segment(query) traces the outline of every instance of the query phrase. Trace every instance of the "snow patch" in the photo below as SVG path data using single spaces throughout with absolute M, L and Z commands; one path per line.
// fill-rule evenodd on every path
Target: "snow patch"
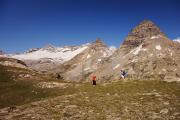
M 143 50 L 142 48 L 142 51 L 146 51 L 148 50 L 144 48 Z
M 152 36 L 151 39 L 155 39 L 160 37 L 154 36 Z
M 98 58 L 98 62 L 101 62 L 103 60 L 99 59 Z
M 156 39 L 161 37 L 161 35 L 156 35 L 158 36 L 153 36 L 149 39 Z
M 134 49 L 129 52 L 132 53 L 135 55 L 139 54 L 140 51 L 147 51 L 147 49 L 143 48 L 142 47 L 143 44 L 141 44 L 141 45 Z
M 72 50 L 69 48 L 56 48 L 55 47 L 56 51 L 53 51 L 53 52 L 42 48 L 42 49 L 39 50 L 34 52 L 21 54 L 17 55 L 11 55 L 12 58 L 14 58 L 22 60 L 37 60 L 45 58 L 50 58 L 54 60 L 59 60 L 57 59 L 63 60 L 62 62 L 68 61 L 69 60 L 76 56 L 78 54 L 82 52 L 89 47 L 84 45 L 82 46 L 81 46 L 74 50 Z
M 139 59 L 134 59 L 130 62 L 137 62 L 138 60 Z
M 134 52 L 132 53 L 135 55 L 137 55 L 141 50 L 142 49 L 142 45 L 140 45 L 140 46 L 136 48 L 132 51 L 130 53 Z
M 179 42 L 180 44 L 180 37 L 177 38 L 172 41 L 174 41 Z
M 117 64 L 114 68 L 113 66 L 113 70 L 117 69 L 120 65 L 121 64 Z
M 156 47 L 154 47 L 158 50 L 161 50 L 161 46 L 160 45 L 156 45 Z
M 105 52 L 103 52 L 103 57 L 107 57 L 109 55 Z
M 173 53 L 171 51 L 171 56 L 173 56 Z
M 101 51 L 102 54 L 103 52 L 103 56 L 101 57 L 108 57 L 112 55 L 116 50 L 117 49 L 113 46 L 112 46 L 109 48 Z
M 87 56 L 87 59 L 91 57 L 91 55 L 89 53 Z
M 162 71 L 166 72 L 166 69 L 163 68 Z
M 86 71 L 90 69 L 89 67 L 88 67 L 83 70 Z
M 112 52 L 116 51 L 117 48 L 115 46 L 111 46 L 110 45 L 109 50 Z

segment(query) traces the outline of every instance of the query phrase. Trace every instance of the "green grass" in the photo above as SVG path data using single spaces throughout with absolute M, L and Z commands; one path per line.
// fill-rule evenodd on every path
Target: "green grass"
M 39 82 L 44 81 L 48 82 L 52 81 L 61 82 L 63 81 L 59 81 L 52 79 L 53 80 L 48 80 L 51 78 L 45 78 L 45 77 L 37 79 L 37 78 L 33 80 L 27 80 L 27 78 L 26 78 L 23 80 L 19 80 L 18 76 L 20 73 L 19 73 L 21 70 L 21 73 L 28 73 L 31 72 L 23 69 L 15 68 L 0 66 L 0 108 L 12 106 L 21 105 L 27 103 L 44 99 L 50 97 L 54 97 L 59 95 L 70 94 L 72 93 L 70 92 L 75 90 L 71 87 L 68 87 L 69 90 L 56 88 L 50 89 L 43 89 L 36 86 Z M 11 72 L 14 71 L 16 72 Z M 14 76 L 16 77 L 11 77 Z M 74 90 L 71 90 L 72 89 Z
M 69 98 L 70 103 L 66 104 L 66 105 L 70 104 L 79 106 L 77 107 L 79 108 L 74 109 L 74 112 L 81 110 L 85 112 L 86 116 L 79 115 L 82 116 L 80 117 L 85 119 L 90 118 L 94 115 L 96 119 L 101 119 L 103 120 L 108 118 L 109 115 L 112 119 L 120 118 L 125 119 L 153 119 L 152 116 L 156 114 L 156 117 L 161 117 L 161 119 L 170 119 L 170 115 L 172 117 L 173 113 L 179 113 L 180 111 L 180 84 L 175 82 L 169 83 L 161 81 L 129 81 L 127 82 L 116 82 L 108 84 L 105 86 L 99 84 L 99 85 L 95 86 L 95 87 L 90 84 L 85 84 L 79 87 L 77 95 L 75 97 Z M 68 116 L 68 114 L 72 112 L 73 112 L 72 108 L 71 112 L 67 111 L 67 114 L 65 111 L 66 115 L 62 114 L 62 117 L 69 118 L 70 118 L 74 115 L 72 114 Z M 161 114 L 160 111 L 167 108 L 169 112 L 165 114 Z M 90 110 L 92 110 L 93 114 L 89 113 Z M 180 113 L 179 116 L 175 116 L 180 118 Z
M 158 120 L 169 119 L 180 119 L 180 83 L 174 82 L 166 82 L 157 80 L 141 81 L 135 80 L 119 81 L 108 83 L 98 83 L 95 87 L 90 83 L 68 83 L 72 85 L 70 87 L 64 88 L 43 89 L 35 86 L 38 82 L 45 81 L 58 81 L 47 77 L 41 78 L 30 81 L 28 80 L 14 80 L 13 76 L 17 76 L 19 71 L 24 71 L 21 69 L 19 69 L 15 72 L 8 72 L 6 67 L 0 66 L 0 108 L 12 106 L 21 105 L 32 102 L 37 101 L 46 100 L 43 103 L 39 102 L 37 106 L 41 107 L 47 112 L 42 114 L 41 110 L 35 114 L 31 113 L 34 115 L 39 115 L 43 117 L 47 114 L 47 118 L 51 117 L 58 120 L 62 118 L 67 119 L 79 119 L 102 120 L 111 120 L 120 118 L 123 120 L 131 119 L 129 120 L 138 120 L 140 119 L 145 120 L 160 119 Z M 28 104 L 23 106 L 28 110 L 35 109 L 34 106 L 31 109 L 31 105 Z M 15 68 L 9 68 L 7 69 L 15 70 Z M 19 117 L 26 116 L 20 114 Z M 28 70 L 23 72 L 29 72 Z M 18 117 L 16 114 L 16 120 Z

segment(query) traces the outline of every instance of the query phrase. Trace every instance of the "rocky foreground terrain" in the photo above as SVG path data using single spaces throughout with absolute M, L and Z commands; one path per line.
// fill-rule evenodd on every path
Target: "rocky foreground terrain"
M 128 79 L 122 80 L 115 79 L 111 81 L 105 81 L 103 82 L 98 80 L 96 86 L 92 86 L 91 81 L 85 83 L 69 82 L 58 79 L 52 75 L 48 74 L 43 74 L 25 67 L 20 68 L 16 66 L 16 67 L 0 65 L 0 120 L 78 120 L 121 120 L 128 120 L 126 119 L 135 120 L 176 120 L 180 119 L 180 82 L 167 82 L 159 80 L 136 80 Z M 10 61 L 15 63 L 18 61 L 9 59 Z M 20 60 L 17 64 L 23 65 Z
M 124 81 L 114 81 L 110 83 L 103 83 L 93 86 L 89 83 L 81 84 L 75 83 L 68 83 L 73 85 L 69 87 L 60 88 L 62 92 L 59 93 L 59 96 L 47 98 L 36 102 L 32 102 L 24 105 L 7 107 L 0 109 L 0 119 L 5 120 L 128 120 L 176 120 L 180 119 L 180 84 L 175 82 L 170 83 L 161 81 L 132 81 L 126 80 Z M 46 87 L 42 89 L 47 89 Z M 53 89 L 52 87 L 48 89 Z

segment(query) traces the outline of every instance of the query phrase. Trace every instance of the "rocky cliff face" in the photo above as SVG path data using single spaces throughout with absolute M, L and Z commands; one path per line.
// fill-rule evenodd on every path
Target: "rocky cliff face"
M 154 36 L 159 37 L 157 36 L 161 37 L 159 36 L 164 37 L 166 37 L 164 33 L 160 30 L 160 28 L 156 26 L 153 22 L 148 20 L 145 20 L 143 21 L 137 26 L 133 29 L 132 30 L 128 35 L 121 46 L 122 48 L 125 47 L 129 47 L 131 48 L 136 47 L 143 43 L 145 41 Z
M 0 57 L 0 65 L 7 66 L 15 67 L 20 68 L 27 68 L 26 64 L 22 61 L 16 59 L 5 57 Z
M 101 66 L 96 72 L 96 73 L 99 77 L 99 79 L 104 80 L 114 79 L 118 79 L 120 75 L 120 70 L 122 69 L 128 71 L 129 77 L 131 77 L 134 79 L 152 79 L 171 80 L 169 81 L 177 80 L 175 81 L 180 80 L 180 48 L 180 44 L 176 42 L 169 40 L 154 23 L 146 20 L 142 22 L 131 31 L 118 50 L 118 51 L 113 54 L 108 60 L 108 61 L 101 65 Z
M 96 40 L 96 41 L 90 44 L 88 48 L 81 53 L 76 56 L 69 61 L 66 62 L 59 66 L 58 67 L 56 70 L 57 72 L 62 74 L 65 79 L 70 80 L 78 81 L 83 80 L 90 74 L 92 73 L 99 68 L 99 65 L 104 61 L 102 60 L 106 59 L 113 54 L 115 50 L 112 50 L 107 46 L 99 39 Z

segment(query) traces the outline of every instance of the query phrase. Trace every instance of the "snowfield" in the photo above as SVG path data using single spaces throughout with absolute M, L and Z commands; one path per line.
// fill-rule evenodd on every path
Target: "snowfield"
M 162 37 L 161 35 L 156 35 L 158 36 L 152 36 L 151 39 L 156 39 Z
M 76 56 L 78 54 L 82 52 L 89 47 L 87 46 L 89 45 L 83 45 L 79 47 L 73 50 L 73 49 L 65 47 L 66 48 L 54 47 L 54 51 L 48 50 L 50 49 L 45 49 L 43 48 L 33 52 L 20 54 L 18 55 L 11 55 L 12 58 L 15 58 L 21 60 L 37 60 L 45 58 L 50 58 L 56 60 L 63 60 L 62 62 L 68 61 L 69 60 Z
M 113 70 L 117 69 L 120 65 L 121 64 L 117 64 L 114 68 L 113 66 Z
M 50 45 L 47 46 L 39 49 L 31 49 L 28 51 L 24 53 L 20 54 L 9 54 L 8 56 L 12 58 L 18 59 L 24 61 L 29 61 L 45 60 L 45 59 L 50 60 L 56 62 L 64 63 L 65 62 L 70 60 L 76 56 L 77 55 L 81 53 L 88 48 L 92 44 L 88 43 L 80 46 L 71 46 L 57 47 Z M 111 46 L 111 47 L 109 48 L 105 51 L 100 51 L 103 53 L 103 57 L 108 57 L 113 54 L 116 49 L 117 48 Z M 86 59 L 88 59 L 92 57 L 89 53 L 86 57 Z
M 180 43 L 180 37 L 177 37 L 179 38 L 172 40 L 175 41 Z
M 87 59 L 91 57 L 90 53 L 89 55 L 88 53 Z
M 156 47 L 154 47 L 158 50 L 161 50 L 161 46 L 160 45 L 156 45 Z

